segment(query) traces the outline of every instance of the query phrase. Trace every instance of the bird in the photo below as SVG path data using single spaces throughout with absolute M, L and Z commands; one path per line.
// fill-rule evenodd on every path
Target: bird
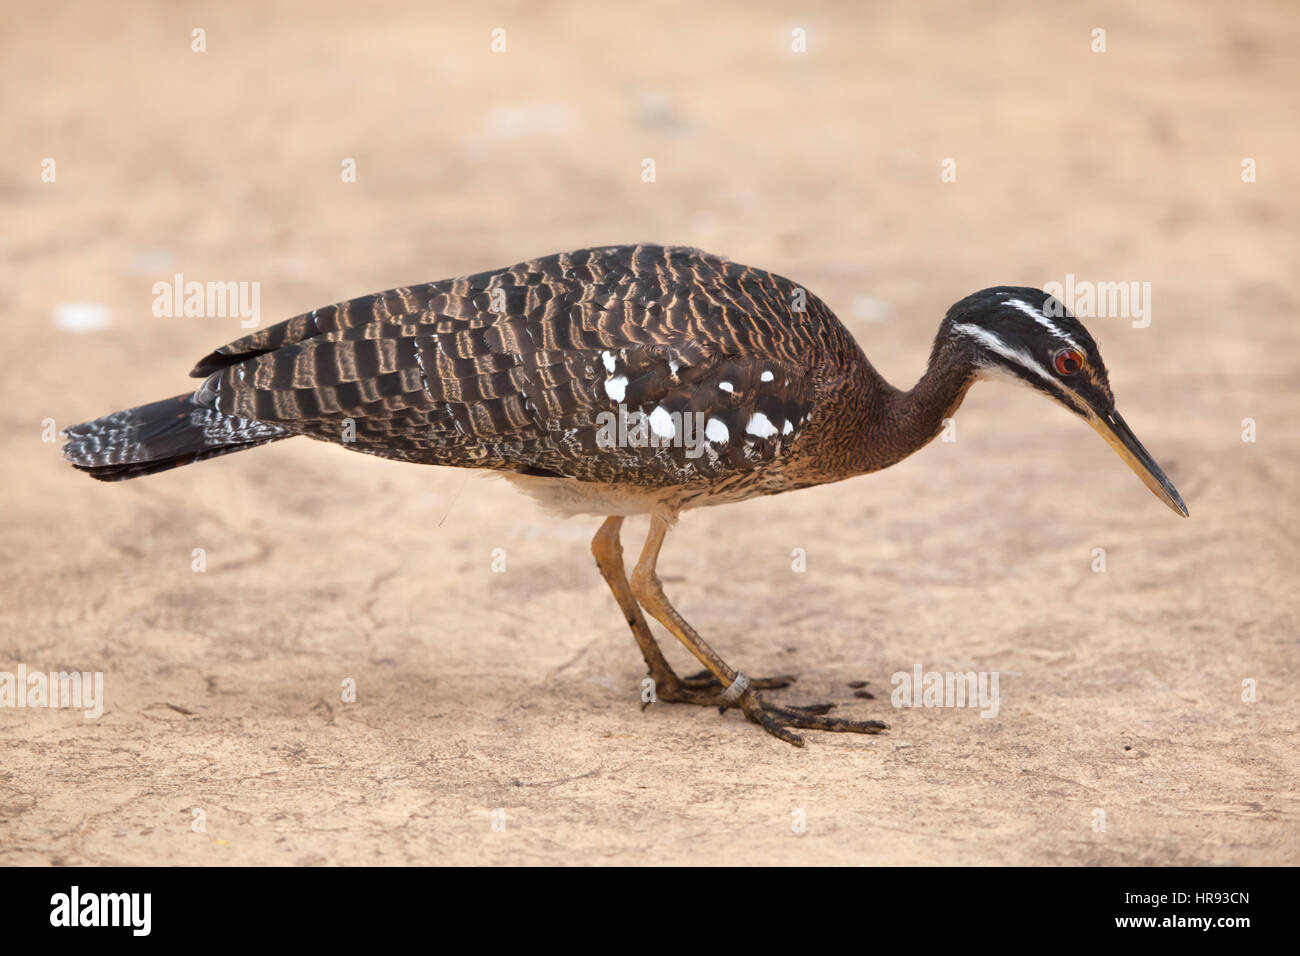
M 1070 411 L 1096 430 L 1162 502 L 1185 518 L 1189 513 L 1174 485 L 1119 415 L 1097 342 L 1062 302 L 1038 288 L 1011 286 L 988 287 L 956 302 L 940 322 L 923 376 L 910 390 L 891 386 L 874 368 L 854 337 L 818 297 L 791 279 L 683 245 L 629 244 L 559 253 L 468 276 L 393 289 L 325 306 L 247 334 L 200 359 L 189 374 L 202 380 L 196 390 L 69 427 L 63 454 L 74 467 L 103 482 L 131 479 L 301 435 L 409 463 L 493 470 L 555 514 L 604 518 L 590 543 L 593 556 L 645 660 L 655 701 L 733 708 L 783 742 L 804 746 L 799 730 L 876 734 L 890 729 L 886 722 L 829 716 L 832 705 L 785 705 L 764 694 L 788 686 L 795 677 L 751 678 L 725 661 L 669 602 L 656 569 L 664 540 L 683 512 L 845 480 L 893 466 L 935 439 L 975 381 L 995 379 L 1028 387 Z M 672 669 L 647 622 L 649 614 L 703 664 L 701 673 L 681 677 Z M 624 563 L 620 529 L 629 516 L 649 516 L 649 531 L 630 577 Z

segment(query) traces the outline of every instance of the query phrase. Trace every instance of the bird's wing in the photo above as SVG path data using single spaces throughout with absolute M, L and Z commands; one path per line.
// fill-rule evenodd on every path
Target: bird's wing
M 754 468 L 789 449 L 811 412 L 813 392 L 806 342 L 811 336 L 806 313 L 790 310 L 787 281 L 691 250 L 641 246 L 558 255 L 491 273 L 369 296 L 296 317 L 221 348 L 196 365 L 195 374 L 206 375 L 198 400 L 225 414 L 286 425 L 306 435 L 349 444 L 357 450 L 407 460 L 652 485 L 679 484 Z

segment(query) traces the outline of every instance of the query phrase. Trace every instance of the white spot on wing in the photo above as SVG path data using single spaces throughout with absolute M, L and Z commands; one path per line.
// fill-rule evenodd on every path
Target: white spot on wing
M 728 427 L 721 419 L 715 418 L 710 418 L 706 425 L 705 434 L 707 439 L 711 442 L 720 443 L 724 443 L 728 442 L 730 437 Z
M 782 435 L 788 435 L 792 433 L 794 429 L 791 421 L 787 419 L 784 424 L 782 431 Z
M 719 382 L 719 389 L 730 393 L 734 391 L 734 387 L 732 383 L 727 381 Z
M 613 373 L 616 365 L 616 357 L 609 351 L 604 351 L 602 354 L 602 359 L 607 372 Z
M 605 383 L 605 390 L 608 397 L 616 401 L 621 401 L 625 398 L 628 381 L 627 376 L 618 376 L 607 379 Z
M 658 405 L 649 416 L 649 422 L 652 432 L 659 437 L 669 439 L 673 438 L 676 432 L 672 416 L 664 407 Z
M 761 382 L 770 382 L 774 380 L 774 374 L 770 371 L 764 371 L 761 375 Z
M 777 427 L 761 412 L 754 412 L 746 425 L 745 432 L 761 438 L 768 438 L 777 434 Z

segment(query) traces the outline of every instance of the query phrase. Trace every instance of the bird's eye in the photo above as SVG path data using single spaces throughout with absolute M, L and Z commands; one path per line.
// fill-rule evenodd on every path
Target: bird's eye
M 1059 351 L 1055 354 L 1054 363 L 1056 371 L 1062 375 L 1071 375 L 1080 370 L 1084 363 L 1083 356 L 1076 350 L 1067 348 Z

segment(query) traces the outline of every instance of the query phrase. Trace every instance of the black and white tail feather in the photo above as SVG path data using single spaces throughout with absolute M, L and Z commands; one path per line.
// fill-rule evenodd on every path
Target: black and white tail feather
M 118 412 L 67 428 L 64 434 L 70 439 L 63 448 L 64 457 L 76 468 L 101 481 L 119 481 L 164 471 L 187 464 L 265 444 L 294 434 L 279 425 L 229 416 L 198 403 L 195 392 L 181 395 Z

